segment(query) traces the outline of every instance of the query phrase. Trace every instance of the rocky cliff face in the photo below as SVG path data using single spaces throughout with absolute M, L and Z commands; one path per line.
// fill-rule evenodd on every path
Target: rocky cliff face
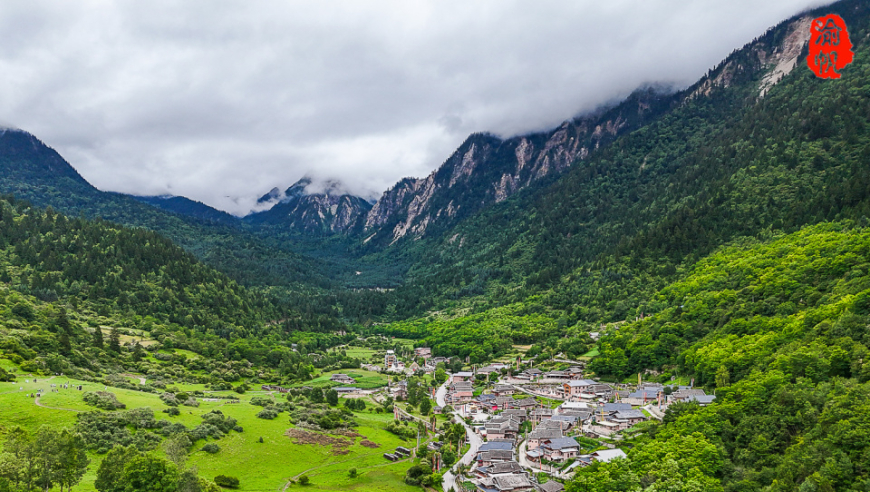
M 504 200 L 518 191 L 546 177 L 563 172 L 574 162 L 625 132 L 637 128 L 669 108 L 674 102 L 674 97 L 649 89 L 636 92 L 616 107 L 567 122 L 551 131 L 503 139 L 487 134 L 472 134 L 441 167 L 424 179 L 406 178 L 384 193 L 367 215 L 364 226 L 366 241 L 393 242 L 405 237 L 421 237 L 434 231 L 448 228 L 462 218 L 487 206 Z
M 617 105 L 564 123 L 554 130 L 506 139 L 484 134 L 472 134 L 441 167 L 425 178 L 406 178 L 387 191 L 367 214 L 364 224 L 365 242 L 388 244 L 407 237 L 416 238 L 446 230 L 463 218 L 485 207 L 499 202 L 549 176 L 558 175 L 602 146 L 607 145 L 621 135 L 646 125 L 691 98 L 710 97 L 713 92 L 735 86 L 755 88 L 746 93 L 747 101 L 763 98 L 780 80 L 800 64 L 805 53 L 809 32 L 810 16 L 801 15 L 784 22 L 732 54 L 719 65 L 686 90 L 668 94 L 652 89 L 639 90 Z
M 277 202 L 269 210 L 250 215 L 244 219 L 254 224 L 282 226 L 295 231 L 310 233 L 350 233 L 361 229 L 365 216 L 373 206 L 362 198 L 342 192 L 340 184 L 335 182 L 327 182 L 312 191 L 312 179 L 304 178 L 282 193 L 276 188 L 259 199 L 258 203 Z

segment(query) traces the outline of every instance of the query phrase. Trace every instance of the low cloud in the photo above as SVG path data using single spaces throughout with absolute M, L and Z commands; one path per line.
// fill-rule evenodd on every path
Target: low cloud
M 641 85 L 652 83 L 687 86 L 731 52 L 782 20 L 805 9 L 831 2 L 799 0 L 697 2 L 693 0 L 597 1 L 413 1 L 239 2 L 186 0 L 174 2 L 0 2 L 0 74 L 0 120 L 33 133 L 58 150 L 97 188 L 130 193 L 183 195 L 240 215 L 252 209 L 257 198 L 276 186 L 283 190 L 303 176 L 340 180 L 349 191 L 373 199 L 402 177 L 429 175 L 471 132 L 487 131 L 506 136 L 554 127 L 564 120 L 626 95 Z

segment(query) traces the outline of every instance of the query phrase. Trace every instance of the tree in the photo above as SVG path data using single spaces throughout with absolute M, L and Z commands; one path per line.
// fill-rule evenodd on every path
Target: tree
M 300 485 L 306 486 L 310 484 L 310 478 L 306 475 L 301 475 L 303 476 L 299 477 L 298 481 Z
M 723 388 L 729 386 L 730 382 L 730 374 L 727 367 L 725 365 L 721 365 L 716 372 L 715 381 L 717 388 Z
M 38 470 L 36 484 L 46 491 L 53 487 L 60 472 L 59 453 L 59 431 L 44 425 L 36 433 L 33 444 L 36 450 L 36 455 Z
M 326 401 L 329 405 L 334 407 L 338 405 L 338 395 L 337 391 L 333 389 L 330 389 L 326 391 Z
M 104 345 L 104 339 L 102 331 L 99 327 L 95 327 L 93 334 L 93 344 L 96 348 L 103 349 Z
M 428 415 L 432 408 L 431 401 L 429 398 L 423 398 L 420 404 L 420 413 L 423 415 Z
M 121 351 L 120 338 L 120 334 L 117 328 L 113 327 L 110 332 L 109 343 L 109 350 L 116 353 L 120 353 Z
M 176 467 L 165 459 L 152 456 L 142 455 L 132 459 L 125 467 L 123 476 L 121 481 L 124 485 L 124 492 L 177 492 L 179 473 Z
M 183 470 L 187 459 L 190 448 L 193 445 L 186 433 L 177 433 L 166 439 L 162 446 L 167 459 L 176 465 L 179 470 Z
M 309 399 L 312 403 L 321 403 L 324 401 L 324 397 L 322 389 L 314 387 L 316 388 L 312 388 L 308 395 Z
M 435 372 L 433 376 L 435 382 L 439 385 L 443 384 L 448 378 L 447 374 L 443 367 L 439 367 Z
M 4 451 L 6 455 L 6 462 L 3 468 L 3 475 L 18 488 L 23 486 L 24 490 L 31 490 L 39 474 L 37 450 L 28 432 L 23 429 L 16 427 L 8 432 L 4 445 Z
M 358 470 L 355 468 L 351 468 L 348 472 L 348 477 L 354 479 L 352 478 L 356 478 L 358 475 Z
M 90 463 L 86 453 L 86 444 L 81 434 L 75 433 L 65 429 L 60 432 L 58 448 L 59 473 L 57 478 L 57 482 L 60 486 L 62 492 L 65 486 L 68 491 L 80 482 L 87 470 Z
M 95 488 L 101 492 L 123 492 L 125 488 L 123 480 L 126 465 L 134 459 L 142 455 L 135 447 L 114 446 L 107 454 L 100 465 L 95 483 Z

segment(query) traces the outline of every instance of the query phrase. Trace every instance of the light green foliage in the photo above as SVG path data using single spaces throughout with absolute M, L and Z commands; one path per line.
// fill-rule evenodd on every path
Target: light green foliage
M 125 465 L 121 481 L 124 485 L 125 492 L 176 492 L 179 478 L 179 473 L 176 467 L 168 461 L 157 457 L 142 455 L 134 458 Z
M 58 431 L 51 427 L 43 425 L 34 435 L 30 435 L 25 429 L 15 428 L 8 432 L 3 447 L 4 452 L 0 460 L 0 478 L 4 479 L 7 487 L 13 487 L 29 490 L 34 486 L 47 490 L 55 486 L 67 489 L 79 483 L 84 475 L 90 462 L 86 455 L 84 442 L 81 436 L 66 429 Z

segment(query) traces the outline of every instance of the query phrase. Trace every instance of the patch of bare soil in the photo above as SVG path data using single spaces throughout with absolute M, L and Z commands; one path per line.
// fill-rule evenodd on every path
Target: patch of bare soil
M 333 437 L 318 433 L 310 432 L 294 428 L 285 432 L 285 435 L 292 439 L 297 444 L 313 444 L 324 447 L 328 446 L 332 446 L 332 454 L 337 455 L 344 455 L 349 453 L 348 447 L 353 444 L 353 440 Z
M 360 446 L 361 445 L 368 448 L 376 448 L 380 447 L 380 445 L 376 443 L 370 441 L 366 439 L 365 439 L 360 442 Z
M 339 429 L 331 432 L 332 434 L 339 435 L 345 437 L 353 438 L 360 437 L 364 438 L 366 437 L 360 434 L 355 431 L 348 429 Z

